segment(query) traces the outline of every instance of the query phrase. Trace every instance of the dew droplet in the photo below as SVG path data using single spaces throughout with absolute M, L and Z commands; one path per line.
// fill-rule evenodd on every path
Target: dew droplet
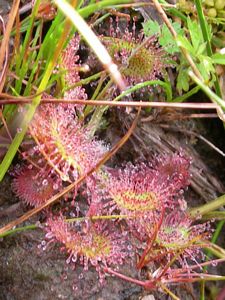
M 72 257 L 72 262 L 76 263 L 75 262 L 77 261 L 77 257 L 75 256 Z
M 62 181 L 68 181 L 69 179 L 70 178 L 66 175 L 64 173 L 61 177 Z
M 24 111 L 24 108 L 21 106 L 18 107 L 18 112 L 21 113 Z
M 58 189 L 58 184 L 56 182 L 53 186 L 53 189 L 56 190 Z
M 62 277 L 63 280 L 66 280 L 68 278 L 67 274 L 63 274 Z
M 16 132 L 17 130 L 17 133 L 21 133 L 22 132 L 22 128 L 18 127 L 20 128 L 17 128 Z
M 45 179 L 42 181 L 42 185 L 47 186 L 48 185 L 48 181 L 49 180 Z
M 212 261 L 211 264 L 213 267 L 216 267 L 218 263 L 216 261 Z
M 67 264 L 69 264 L 71 260 L 70 256 L 66 261 Z
M 76 291 L 78 290 L 78 286 L 74 285 L 73 284 L 72 288 L 75 292 Z
M 132 245 L 128 245 L 127 248 L 130 252 L 132 249 Z

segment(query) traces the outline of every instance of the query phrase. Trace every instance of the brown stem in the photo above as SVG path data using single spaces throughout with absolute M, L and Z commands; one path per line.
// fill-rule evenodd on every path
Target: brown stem
M 214 103 L 177 103 L 165 102 L 131 101 L 120 101 L 116 102 L 103 100 L 90 100 L 70 99 L 58 98 L 54 99 L 50 98 L 46 98 L 41 100 L 41 104 L 49 103 L 53 103 L 60 104 L 58 103 L 78 104 L 85 105 L 102 106 L 125 107 L 159 107 L 161 108 L 166 107 L 182 109 L 201 109 L 205 110 L 212 109 L 218 109 L 218 105 Z M 28 97 L 30 98 L 20 97 L 15 97 L 7 94 L 1 93 L 0 96 L 0 104 L 26 104 L 32 102 L 32 100 L 36 95 Z
M 14 0 L 12 6 L 11 10 L 8 17 L 8 23 L 7 23 L 5 32 L 1 43 L 0 52 L 0 66 L 2 66 L 5 58 L 5 53 L 8 53 L 9 41 L 11 30 L 13 26 L 14 22 L 14 21 L 16 17 L 20 2 L 20 0 Z M 3 87 L 3 82 L 4 81 L 0 82 L 0 92 L 2 91 Z
M 119 278 L 124 280 L 135 284 L 140 286 L 144 287 L 146 286 L 146 282 L 143 282 L 139 280 L 126 276 L 109 268 L 107 267 L 105 267 L 104 270 L 106 272 L 109 274 L 117 276 Z

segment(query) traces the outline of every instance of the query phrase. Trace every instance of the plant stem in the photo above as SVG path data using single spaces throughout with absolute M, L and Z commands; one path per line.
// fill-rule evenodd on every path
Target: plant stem
M 225 221 L 225 211 L 213 211 L 205 214 L 204 215 L 202 218 L 204 220 L 209 220 L 214 219 L 223 221 L 224 219 Z
M 194 88 L 190 90 L 186 93 L 173 99 L 172 98 L 172 102 L 183 102 L 190 97 L 195 94 L 200 90 L 200 87 L 199 86 L 195 86 Z
M 190 70 L 188 73 L 188 74 L 200 87 L 212 101 L 216 103 L 224 110 L 225 110 L 225 101 L 216 94 L 205 84 Z
M 166 14 L 158 1 L 159 0 L 152 0 L 153 4 L 154 2 L 155 7 L 164 21 L 171 33 L 175 40 L 177 40 L 177 34 L 172 25 Z M 194 74 L 201 80 L 203 80 L 202 76 L 195 64 L 191 57 L 186 49 L 177 43 L 181 51 L 190 65 L 192 69 Z
M 2 68 L 5 57 L 5 54 L 9 52 L 8 51 L 10 35 L 17 12 L 19 7 L 20 1 L 21 0 L 14 0 L 12 5 L 10 13 L 8 17 L 8 21 L 6 27 L 3 38 L 1 42 L 0 51 L 0 68 Z M 0 92 L 2 91 L 3 87 L 3 82 L 4 81 L 0 82 Z
M 111 101 L 110 100 L 111 103 L 116 102 L 123 98 L 123 97 L 127 96 L 136 91 L 143 88 L 148 86 L 157 85 L 162 86 L 165 90 L 167 97 L 167 101 L 171 101 L 172 97 L 172 92 L 171 88 L 169 84 L 160 80 L 154 80 L 150 81 L 146 81 L 141 83 L 139 83 L 132 87 L 124 91 L 118 96 Z M 91 135 L 92 134 L 93 136 L 98 127 L 103 114 L 108 109 L 108 105 L 104 107 L 100 107 L 99 109 L 96 109 L 89 123 L 89 125 L 92 129 Z M 103 90 L 99 95 L 97 99 L 98 99 L 104 95 L 111 85 L 112 83 L 110 80 Z M 149 102 L 150 107 L 151 106 L 151 102 Z M 142 105 L 142 102 L 140 102 L 140 105 Z M 115 106 L 119 106 L 120 104 L 119 105 L 115 105 Z
M 217 245 L 215 243 L 217 239 L 221 229 L 223 228 L 219 226 L 219 229 L 215 231 L 214 236 L 213 234 L 212 242 L 208 242 L 204 248 L 207 249 L 207 257 L 209 258 L 213 255 L 214 255 L 219 258 L 224 259 L 225 257 L 225 249 L 224 249 Z M 207 268 L 206 266 L 205 269 Z
M 74 99 L 54 98 L 56 99 L 50 98 L 45 98 L 41 100 L 41 103 L 55 103 L 57 104 L 62 103 L 86 105 L 97 106 L 123 107 L 158 107 L 162 108 L 163 107 L 167 107 L 181 109 L 196 109 L 203 110 L 216 109 L 221 108 L 217 104 L 211 103 L 194 103 L 164 102 L 149 102 L 138 100 L 140 101 L 123 101 L 115 102 L 115 97 L 114 101 L 100 100 L 86 100 Z M 23 105 L 32 102 L 33 97 L 15 97 L 11 96 L 10 99 L 6 99 L 0 100 L 2 104 L 18 104 Z M 125 94 L 121 94 L 119 97 L 122 95 L 125 96 Z M 8 98 L 7 96 L 4 97 Z M 1 93 L 0 96 L 1 99 Z
M 223 195 L 208 203 L 198 207 L 190 209 L 189 212 L 190 216 L 195 218 L 196 217 L 200 215 L 200 216 L 204 216 L 204 215 L 217 209 L 225 205 L 225 195 Z
M 166 287 L 166 285 L 165 285 L 161 283 L 160 282 L 160 288 L 161 286 L 162 290 L 166 291 L 164 292 L 167 293 L 172 299 L 176 300 L 180 300 L 180 298 L 179 298 Z
M 102 9 L 113 6 L 117 4 L 130 3 L 132 4 L 132 1 L 128 0 L 103 0 L 89 5 L 82 8 L 78 10 L 79 14 L 84 18 L 88 17 L 90 14 Z
M 62 92 L 64 93 L 66 91 L 74 88 L 80 86 L 85 85 L 99 78 L 104 72 L 105 71 L 101 71 L 101 72 L 95 74 L 88 77 L 84 79 L 82 79 L 72 85 L 65 88 L 64 88 Z
M 0 233 L 0 238 L 2 238 L 15 233 L 18 232 L 20 232 L 28 230 L 33 230 L 38 228 L 38 226 L 34 224 L 30 225 L 29 225 L 17 228 L 12 229 L 5 232 L 1 234 Z
M 75 222 L 87 220 L 95 221 L 96 220 L 105 220 L 118 219 L 122 219 L 129 218 L 129 216 L 127 215 L 102 215 L 98 216 L 85 217 L 81 217 L 66 219 L 66 221 L 70 223 L 73 222 Z
M 68 219 L 64 220 L 69 223 L 78 222 L 86 220 L 94 221 L 97 220 L 103 220 L 120 219 L 124 219 L 129 217 L 126 215 L 102 215 L 100 216 L 84 217 L 80 217 Z M 32 225 L 27 225 L 22 227 L 14 228 L 5 232 L 2 234 L 0 234 L 0 238 L 2 238 L 15 233 L 18 232 L 22 232 L 28 230 L 33 230 L 38 228 L 38 225 L 34 224 L 30 224 Z

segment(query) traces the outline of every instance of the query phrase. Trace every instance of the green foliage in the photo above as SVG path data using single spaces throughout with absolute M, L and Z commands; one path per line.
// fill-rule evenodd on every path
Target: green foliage
M 213 62 L 213 63 L 218 64 L 225 65 L 225 54 L 218 53 L 214 53 L 216 54 L 213 54 L 211 58 Z
M 184 36 L 178 35 L 177 40 L 178 45 L 181 46 L 186 49 L 191 56 L 196 65 L 200 72 L 205 82 L 211 82 L 210 85 L 212 85 L 215 80 L 215 70 L 212 59 L 207 54 L 206 48 L 206 44 L 203 37 L 201 28 L 197 21 L 189 19 L 188 17 L 187 22 L 187 28 L 190 36 L 190 40 L 188 40 L 188 38 Z M 207 30 L 210 37 L 211 37 L 211 31 L 209 27 L 208 26 Z
M 190 67 L 186 59 L 181 53 L 179 47 L 185 48 L 193 60 L 201 74 L 205 82 L 208 82 L 211 87 L 216 79 L 215 72 L 214 63 L 219 63 L 224 64 L 224 55 L 217 55 L 213 57 L 208 56 L 207 49 L 207 45 L 204 39 L 201 28 L 199 24 L 196 20 L 193 20 L 188 17 L 186 20 L 187 27 L 186 29 L 181 27 L 180 23 L 175 22 L 171 22 L 174 29 L 177 34 L 177 39 L 174 38 L 165 23 L 162 25 L 160 25 L 155 21 L 150 20 L 144 23 L 143 26 L 144 33 L 148 38 L 148 36 L 157 35 L 159 43 L 167 53 L 172 54 L 177 54 L 180 60 L 176 67 L 178 73 L 177 78 L 177 89 L 180 95 L 183 91 L 188 92 L 190 85 L 190 79 L 188 75 L 188 70 L 190 70 Z M 211 40 L 212 36 L 212 32 L 211 27 L 207 24 L 206 30 L 208 38 Z
M 155 35 L 158 36 L 158 40 L 160 45 L 164 48 L 167 53 L 172 54 L 173 54 L 180 51 L 171 33 L 168 28 L 165 24 L 161 25 L 159 25 L 156 21 L 148 20 L 147 22 L 143 23 L 143 28 L 145 36 L 147 37 Z M 172 25 L 177 34 L 183 35 L 184 34 L 184 30 L 182 29 L 180 24 L 176 22 L 173 22 Z

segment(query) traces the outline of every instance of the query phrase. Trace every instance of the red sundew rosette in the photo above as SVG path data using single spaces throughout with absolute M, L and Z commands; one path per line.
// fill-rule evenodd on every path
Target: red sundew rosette
M 204 246 L 205 241 L 210 239 L 211 234 L 208 223 L 198 224 L 193 225 L 193 221 L 194 222 L 186 212 L 176 210 L 166 215 L 160 228 L 157 234 L 153 248 L 151 250 L 151 260 L 155 261 L 156 260 L 160 261 L 167 257 L 167 259 L 171 259 L 177 254 L 177 260 L 182 267 L 187 267 L 189 262 L 194 261 L 195 264 L 198 259 L 203 259 L 204 255 L 202 249 Z
M 83 126 L 83 124 L 74 115 L 74 109 L 69 105 L 62 105 L 64 104 L 54 105 L 49 104 L 41 106 L 35 115 L 33 120 L 30 125 L 30 132 L 38 146 L 34 148 L 36 149 L 35 155 L 42 155 L 50 167 L 52 167 L 52 172 L 55 172 L 60 177 L 62 181 L 75 181 L 80 176 L 92 168 L 105 152 L 106 148 L 101 141 L 97 141 L 92 137 L 90 137 L 89 129 Z
M 179 154 L 172 155 L 163 155 L 158 157 L 151 163 L 140 163 L 136 165 L 127 164 L 125 168 L 118 170 L 110 175 L 107 186 L 108 194 L 111 199 L 108 204 L 110 207 L 110 213 L 116 209 L 122 214 L 128 215 L 127 221 L 128 225 L 137 230 L 136 235 L 140 239 L 145 239 L 153 234 L 155 229 L 160 227 L 165 211 L 171 210 L 178 206 L 182 206 L 181 209 L 185 209 L 185 201 L 181 195 L 182 189 L 188 185 L 190 176 L 189 169 L 190 161 Z
M 165 72 L 165 69 L 168 65 L 166 61 L 167 60 L 167 56 L 163 49 L 158 47 L 154 36 L 144 42 L 143 33 L 142 33 L 137 36 L 136 33 L 135 23 L 134 21 L 133 32 L 129 31 L 128 26 L 122 33 L 117 23 L 116 29 L 110 25 L 109 36 L 100 36 L 100 39 L 107 49 L 109 53 L 113 58 L 115 63 L 121 67 L 121 72 L 127 81 L 129 85 L 140 83 L 140 82 L 153 80 L 163 76 Z M 138 47 L 142 44 L 143 43 L 142 47 Z
M 94 266 L 99 274 L 100 281 L 102 281 L 104 277 L 103 270 L 104 266 L 115 266 L 122 265 L 125 259 L 130 256 L 130 252 L 127 241 L 123 234 L 119 233 L 116 228 L 109 227 L 107 223 L 101 221 L 97 221 L 94 223 L 83 224 L 84 226 L 77 227 L 73 224 L 66 222 L 62 215 L 58 216 L 50 216 L 47 221 L 45 230 L 47 231 L 46 238 L 48 243 L 44 245 L 45 250 L 51 242 L 58 242 L 63 245 L 63 249 L 70 255 L 65 262 L 75 265 L 79 263 L 84 266 L 84 271 L 88 270 L 89 265 Z
M 55 185 L 54 181 L 51 177 L 47 177 L 43 176 L 39 170 L 29 165 L 33 168 L 29 168 L 28 166 L 22 166 L 18 171 L 17 169 L 14 175 L 16 177 L 13 179 L 12 188 L 14 192 L 22 201 L 31 206 L 37 207 L 44 203 L 51 198 L 58 188 Z

